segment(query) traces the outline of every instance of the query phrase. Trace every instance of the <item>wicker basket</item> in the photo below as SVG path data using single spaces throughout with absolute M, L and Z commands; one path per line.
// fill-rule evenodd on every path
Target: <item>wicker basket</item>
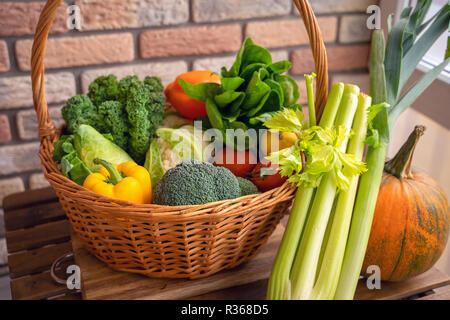
M 32 49 L 31 71 L 34 106 L 37 114 L 41 144 L 39 154 L 45 176 L 55 191 L 75 231 L 90 252 L 113 269 L 142 274 L 152 277 L 169 278 L 202 278 L 225 269 L 234 267 L 252 258 L 265 243 L 282 217 L 291 206 L 296 188 L 287 183 L 280 187 L 261 194 L 201 205 L 172 207 L 148 204 L 138 205 L 123 201 L 115 200 L 95 194 L 76 184 L 62 174 L 52 158 L 52 143 L 57 140 L 60 134 L 49 117 L 44 84 L 44 59 L 48 34 L 54 18 L 62 0 L 49 0 L 43 9 L 37 26 Z M 316 95 L 317 117 L 321 115 L 327 96 L 328 85 L 326 52 L 315 16 L 306 0 L 294 0 L 306 26 L 315 60 L 316 73 L 318 74 Z

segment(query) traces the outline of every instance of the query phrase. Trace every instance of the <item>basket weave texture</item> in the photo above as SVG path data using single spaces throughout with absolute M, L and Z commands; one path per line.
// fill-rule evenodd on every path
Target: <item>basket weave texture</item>
M 62 0 L 49 0 L 43 9 L 36 30 L 32 51 L 31 71 L 34 106 L 37 114 L 41 144 L 39 153 L 44 174 L 56 193 L 62 206 L 66 213 L 74 230 L 81 239 L 88 251 L 115 270 L 144 274 L 150 277 L 171 278 L 201 278 L 238 265 L 252 258 L 266 242 L 280 220 L 290 207 L 294 197 L 295 187 L 287 183 L 280 187 L 265 193 L 201 205 L 172 207 L 149 204 L 141 205 L 108 198 L 94 193 L 78 185 L 63 175 L 52 158 L 53 142 L 59 138 L 60 134 L 49 117 L 48 108 L 45 96 L 44 75 L 44 60 L 48 35 L 51 26 Z M 308 32 L 315 61 L 317 77 L 316 110 L 317 118 L 320 118 L 327 96 L 328 89 L 327 62 L 325 48 L 316 19 L 307 0 L 293 0 L 300 12 Z

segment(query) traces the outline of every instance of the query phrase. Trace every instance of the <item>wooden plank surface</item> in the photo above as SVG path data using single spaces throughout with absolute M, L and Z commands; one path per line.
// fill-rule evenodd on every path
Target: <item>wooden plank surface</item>
M 416 300 L 450 300 L 450 285 L 444 287 L 437 289 L 436 289 L 434 293 L 420 298 Z
M 6 232 L 7 246 L 8 252 L 11 253 L 21 250 L 38 248 L 48 244 L 52 244 L 64 242 L 70 240 L 70 224 L 68 220 L 59 220 L 61 221 L 52 222 L 36 226 L 32 228 L 18 230 L 16 231 Z
M 28 228 L 45 223 L 63 219 L 66 219 L 65 213 L 62 208 L 59 202 L 52 201 L 54 202 L 49 202 L 41 203 L 27 207 L 7 210 L 5 216 L 5 226 L 6 230 L 11 231 L 17 230 L 19 229 Z
M 86 251 L 83 247 L 81 241 L 73 234 L 72 239 L 75 256 L 75 261 L 81 270 L 83 299 L 191 299 L 195 300 L 216 299 L 235 299 L 239 300 L 252 299 L 264 299 L 267 289 L 267 281 L 284 229 L 284 225 L 280 224 L 265 246 L 250 262 L 231 270 L 221 272 L 215 275 L 202 279 L 191 280 L 173 279 L 151 279 L 141 275 L 129 274 L 112 270 Z M 382 282 L 380 290 L 369 290 L 364 279 L 359 281 L 355 298 L 361 300 L 394 299 L 403 299 L 450 283 L 450 277 L 434 268 L 413 279 L 399 283 L 390 283 Z
M 14 279 L 15 278 L 44 271 L 49 270 L 53 262 L 62 255 L 73 252 L 71 242 L 65 242 L 59 244 L 51 245 L 32 250 L 24 251 L 18 253 L 12 254 L 8 256 L 8 261 L 10 273 L 10 277 Z
M 51 277 L 50 272 L 45 272 L 34 275 L 12 280 L 11 285 L 12 299 L 24 300 L 41 299 L 47 299 L 47 298 L 71 292 L 66 286 L 55 283 Z
M 50 186 L 46 188 L 32 190 L 28 190 L 24 192 L 16 193 L 6 196 L 3 200 L 3 207 L 5 212 L 14 209 L 27 207 L 46 202 L 57 202 L 58 199 L 54 191 Z
M 450 284 L 450 277 L 435 268 L 431 268 L 430 270 L 414 278 L 401 282 L 381 282 L 381 290 L 369 290 L 364 281 L 360 281 L 356 293 L 356 299 L 363 300 L 395 300 L 402 299 L 437 288 Z

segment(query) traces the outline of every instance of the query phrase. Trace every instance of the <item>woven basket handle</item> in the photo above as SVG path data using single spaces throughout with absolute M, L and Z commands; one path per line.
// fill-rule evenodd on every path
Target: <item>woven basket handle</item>
M 54 140 L 56 133 L 56 128 L 49 115 L 47 102 L 45 95 L 44 60 L 48 36 L 51 27 L 62 0 L 48 0 L 42 11 L 37 25 L 32 48 L 31 63 L 31 76 L 34 107 L 37 115 L 40 140 L 47 139 Z M 320 119 L 328 94 L 328 72 L 326 52 L 321 33 L 315 16 L 307 0 L 293 0 L 303 19 L 310 41 L 315 63 L 315 68 L 317 76 L 316 89 L 316 118 Z

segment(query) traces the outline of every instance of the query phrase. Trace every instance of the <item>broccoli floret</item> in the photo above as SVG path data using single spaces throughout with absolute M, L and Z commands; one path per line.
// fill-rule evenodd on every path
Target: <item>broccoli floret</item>
M 130 154 L 137 163 L 142 164 L 145 159 L 145 155 L 149 147 L 151 138 L 153 138 L 158 125 L 162 122 L 165 105 L 164 104 L 164 95 L 160 92 L 152 92 L 150 87 L 140 82 L 135 82 L 130 85 L 126 104 L 126 109 L 130 126 L 129 131 L 129 137 L 128 145 Z
M 256 186 L 249 180 L 241 177 L 237 177 L 240 189 L 240 196 L 244 196 L 253 194 L 260 193 Z
M 120 102 L 116 101 L 106 101 L 98 106 L 98 113 L 100 117 L 102 117 L 107 132 L 110 132 L 113 138 L 113 142 L 125 150 L 129 149 L 128 148 L 128 132 L 129 128 L 127 119 L 127 115 L 124 107 Z
M 159 92 L 163 91 L 164 87 L 163 86 L 160 78 L 156 76 L 147 76 L 144 80 L 144 84 L 148 85 L 153 89 L 151 90 L 155 92 Z
M 109 100 L 116 100 L 118 96 L 119 92 L 119 84 L 115 75 L 111 74 L 107 76 L 101 76 L 97 78 L 89 85 L 89 89 L 88 96 L 92 101 L 94 105 L 98 106 L 102 103 Z
M 173 168 L 169 169 L 159 181 L 154 189 L 153 203 L 163 205 L 177 206 L 178 205 L 194 205 L 223 200 L 236 198 L 240 196 L 240 190 L 237 178 L 227 168 L 213 166 L 211 163 L 194 160 L 184 160 Z
M 63 117 L 66 123 L 68 133 L 74 133 L 81 124 L 85 124 L 89 125 L 101 132 L 105 131 L 104 130 L 104 125 L 101 120 L 97 112 L 97 109 L 90 99 L 87 95 L 76 95 L 68 100 L 66 104 L 61 111 Z

